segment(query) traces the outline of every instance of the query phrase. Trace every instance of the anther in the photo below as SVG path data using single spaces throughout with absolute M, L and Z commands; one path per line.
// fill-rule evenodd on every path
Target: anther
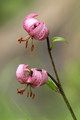
M 29 92 L 27 92 L 27 97 L 29 97 Z
M 30 95 L 31 98 L 33 94 L 31 90 Z
M 22 39 L 22 37 L 18 39 L 18 42 L 21 43 Z
M 33 93 L 32 99 L 36 98 L 35 97 L 35 94 Z
M 31 53 L 34 49 L 34 44 L 32 44 L 31 49 Z
M 28 45 L 28 40 L 26 40 L 26 47 L 25 45 L 26 49 Z
M 24 93 L 25 89 L 17 89 L 17 93 L 19 93 L 21 95 Z
M 18 41 L 19 43 L 27 41 L 21 37 L 22 38 L 18 39 Z
M 17 93 L 19 93 L 21 95 L 24 93 L 27 88 L 27 85 L 26 87 L 21 89 L 17 89 Z

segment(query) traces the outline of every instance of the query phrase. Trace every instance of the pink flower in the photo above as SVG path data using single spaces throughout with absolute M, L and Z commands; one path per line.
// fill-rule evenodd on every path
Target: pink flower
M 40 41 L 45 40 L 47 37 L 49 33 L 48 29 L 45 24 L 45 23 L 40 21 L 34 18 L 39 15 L 36 15 L 38 14 L 32 13 L 28 15 L 25 19 L 23 23 L 23 27 L 28 33 L 31 37 L 32 38 L 36 39 Z
M 20 64 L 17 69 L 16 72 L 16 76 L 18 81 L 22 84 L 26 83 L 27 80 L 29 75 L 28 76 L 29 72 L 28 66 L 29 68 L 29 66 L 24 64 Z
M 48 81 L 48 77 L 47 73 L 44 69 L 40 70 L 39 70 L 36 68 L 34 68 L 30 69 L 28 65 L 22 64 L 20 64 L 17 69 L 16 74 L 17 79 L 21 84 L 25 84 L 29 85 L 34 88 L 37 87 L 38 87 L 44 84 Z
M 33 68 L 30 70 L 34 72 L 33 73 L 31 79 L 29 81 L 32 87 L 38 87 L 44 84 L 48 81 L 48 77 L 47 72 L 43 69 L 40 71 L 36 69 L 38 68 Z

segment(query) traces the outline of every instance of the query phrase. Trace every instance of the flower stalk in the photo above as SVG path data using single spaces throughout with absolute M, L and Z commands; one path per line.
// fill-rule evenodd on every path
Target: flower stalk
M 70 112 L 73 119 L 73 120 L 77 120 L 77 119 L 73 110 L 65 94 L 60 81 L 57 71 L 55 65 L 51 52 L 50 42 L 49 41 L 49 37 L 47 37 L 47 47 L 48 51 L 51 61 L 53 69 L 55 73 L 56 79 L 58 81 L 55 82 L 59 90 L 59 91 L 63 98 L 66 104 L 68 109 Z M 48 74 L 50 78 L 54 81 L 54 78 L 49 74 Z

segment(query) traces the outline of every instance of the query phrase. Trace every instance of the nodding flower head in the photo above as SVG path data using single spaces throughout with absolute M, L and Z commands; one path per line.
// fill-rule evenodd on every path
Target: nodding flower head
M 21 43 L 25 42 L 25 46 L 27 49 L 29 42 L 29 40 L 33 42 L 30 43 L 32 44 L 31 47 L 31 51 L 33 51 L 35 47 L 34 46 L 33 39 L 35 39 L 39 41 L 43 41 L 44 40 L 48 37 L 49 31 L 47 27 L 44 22 L 40 21 L 35 18 L 35 17 L 39 16 L 35 13 L 32 13 L 27 16 L 25 18 L 23 22 L 23 27 L 26 31 L 28 34 L 28 36 L 22 37 L 21 36 L 18 40 L 19 43 Z
M 30 69 L 28 65 L 22 64 L 20 64 L 17 69 L 16 74 L 17 80 L 22 84 L 26 84 L 31 86 L 32 87 L 38 87 L 46 83 L 48 79 L 48 77 L 47 73 L 44 69 L 40 70 L 39 70 L 36 68 L 34 68 Z
M 48 29 L 45 24 L 45 23 L 40 21 L 35 18 L 35 17 L 39 15 L 36 15 L 38 14 L 32 13 L 27 16 L 26 17 L 23 22 L 23 27 L 28 33 L 31 37 L 32 38 L 36 39 L 37 40 L 41 41 L 46 39 L 49 33 Z
M 29 85 L 30 89 L 30 90 L 27 94 L 27 96 L 31 96 L 29 97 L 33 96 L 34 98 L 35 94 L 33 93 L 32 92 L 31 87 L 34 88 L 41 86 L 46 83 L 47 83 L 48 79 L 48 75 L 46 71 L 47 70 L 41 69 L 40 70 L 36 68 L 31 68 L 30 70 L 30 67 L 28 65 L 24 64 L 20 64 L 17 69 L 16 73 L 17 81 L 21 83 L 21 84 L 25 84 L 27 88 Z M 26 88 L 22 89 L 17 89 L 17 92 L 21 94 L 23 94 L 23 92 L 24 92 Z

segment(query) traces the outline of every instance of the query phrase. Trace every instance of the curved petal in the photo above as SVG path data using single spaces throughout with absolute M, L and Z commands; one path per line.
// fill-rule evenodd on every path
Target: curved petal
M 29 14 L 27 17 L 26 15 L 27 20 L 29 18 L 33 18 L 38 16 L 38 14 L 34 13 Z
M 38 26 L 35 27 L 35 30 L 34 28 L 31 32 L 30 30 L 30 35 L 34 37 L 34 38 L 38 38 L 39 36 L 39 34 L 43 27 L 44 23 L 42 22 L 40 22 Z
M 40 33 L 39 34 L 39 40 L 43 40 L 46 39 L 49 33 L 49 32 L 46 26 L 44 24 L 44 26 Z

